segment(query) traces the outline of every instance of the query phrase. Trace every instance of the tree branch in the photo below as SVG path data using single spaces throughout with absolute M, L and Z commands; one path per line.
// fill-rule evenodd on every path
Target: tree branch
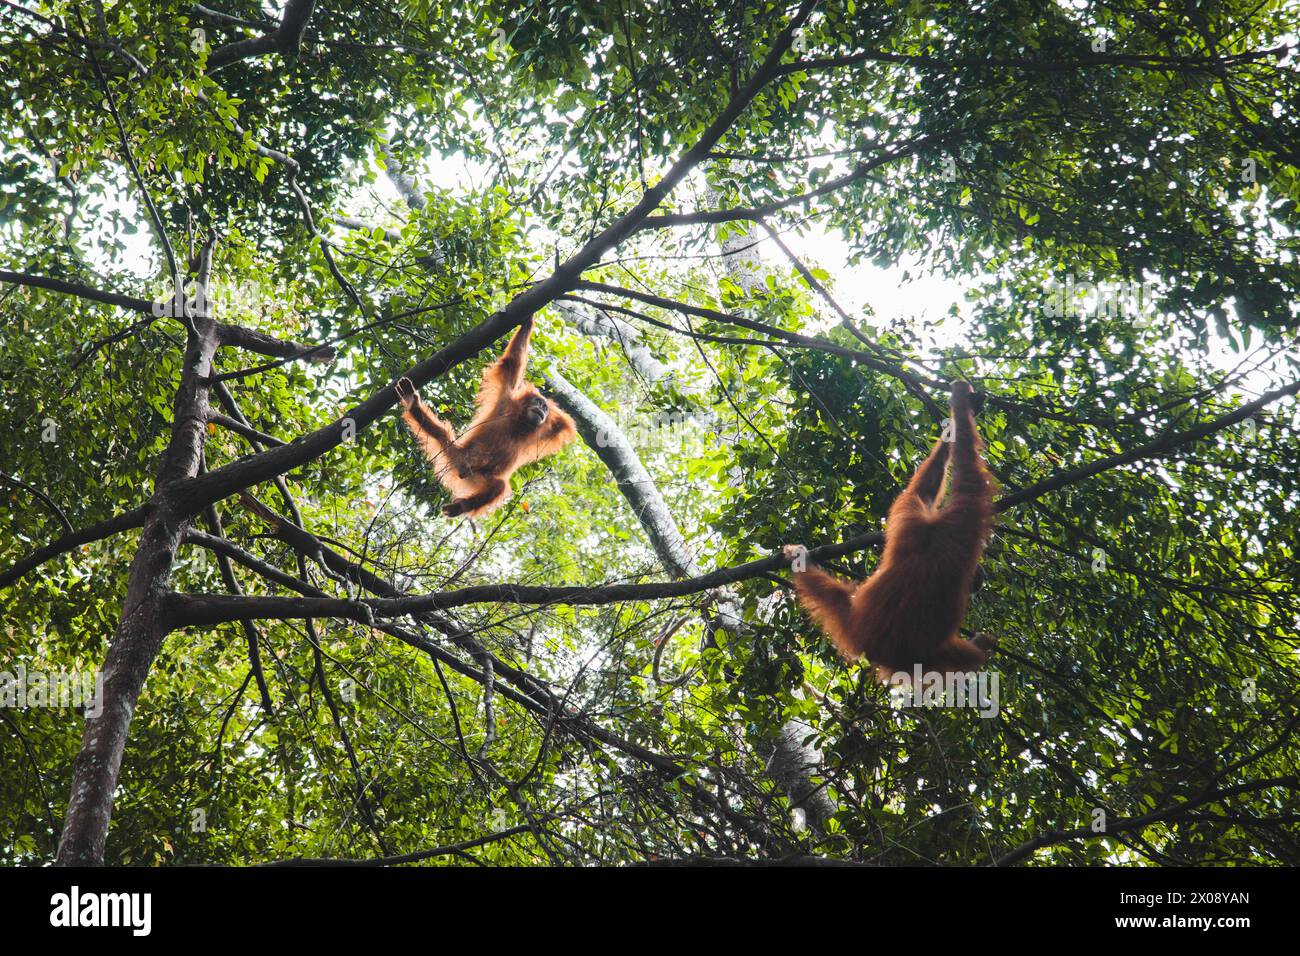
M 608 745 L 656 769 L 674 776 L 680 775 L 687 768 L 673 758 L 652 751 L 607 730 L 585 717 L 567 712 L 562 704 L 540 680 L 493 655 L 447 618 L 431 614 L 418 619 L 443 634 L 472 656 L 490 655 L 495 675 L 511 686 L 497 685 L 497 692 L 545 720 L 557 722 L 562 728 Z M 339 554 L 308 532 L 257 503 L 256 512 L 271 523 L 276 535 L 300 553 L 321 562 L 331 574 L 356 582 L 372 593 L 400 597 L 403 592 L 360 565 Z M 264 576 L 300 593 L 325 598 L 325 593 L 264 562 L 230 542 L 192 529 L 186 533 L 189 539 L 224 554 Z M 373 626 L 486 687 L 486 674 L 425 637 L 381 621 L 373 621 Z M 346 602 L 356 607 L 359 602 Z
M 315 6 L 315 0 L 288 0 L 280 25 L 275 29 L 260 36 L 237 41 L 219 47 L 210 54 L 207 63 L 208 73 L 213 73 L 227 66 L 242 60 L 275 52 L 288 56 L 296 52 L 299 48 L 304 31 Z
M 1098 832 L 1089 827 L 1082 827 L 1071 830 L 1053 830 L 1025 842 L 993 862 L 992 866 L 1009 866 L 1031 856 L 1040 848 L 1081 839 L 1096 839 L 1174 819 L 1200 806 L 1240 794 L 1278 787 L 1284 787 L 1294 790 L 1300 782 L 1300 777 L 1282 777 L 1248 782 L 1180 802 L 1176 806 L 1159 810 L 1134 818 L 1108 822 L 1104 831 Z
M 261 705 L 267 715 L 274 715 L 274 704 L 265 677 L 261 661 L 259 644 L 262 636 L 255 624 L 246 620 L 242 625 L 246 640 L 250 669 L 259 692 Z M 240 595 L 244 593 L 235 574 L 229 556 L 218 552 L 216 556 L 219 570 L 226 588 L 234 595 Z M 214 536 L 221 537 L 224 533 L 223 526 L 215 505 L 209 505 L 205 510 L 206 516 L 213 530 Z
M 776 555 L 669 582 L 552 587 L 514 584 L 482 585 L 421 596 L 360 602 L 332 598 L 316 600 L 271 597 L 234 600 L 225 595 L 171 593 L 168 606 L 182 625 L 210 624 L 267 617 L 291 618 L 332 616 L 355 620 L 430 612 L 476 603 L 596 605 L 688 596 L 785 569 L 786 559 Z M 1058 475 L 999 499 L 994 508 L 999 512 L 1110 469 L 1170 451 L 1238 423 L 1277 399 L 1300 392 L 1300 379 L 1216 419 Z M 809 556 L 820 561 L 847 555 L 884 541 L 880 531 L 855 536 L 841 543 L 810 549 Z
M 83 545 L 104 539 L 123 531 L 141 527 L 150 509 L 150 505 L 145 505 L 62 537 L 24 558 L 0 574 L 0 588 L 7 587 L 23 575 L 51 559 Z
M 323 858 L 296 858 L 265 862 L 258 866 L 271 867 L 345 866 L 350 867 L 383 867 L 421 861 L 440 856 L 459 854 L 471 849 L 530 831 L 532 827 L 532 823 L 520 825 L 459 843 L 410 853 L 371 859 Z
M 41 490 L 17 477 L 0 472 L 0 481 L 5 481 L 28 492 L 46 505 L 55 515 L 66 530 L 68 536 L 77 533 L 63 511 L 56 502 Z
M 253 441 L 272 446 L 279 446 L 286 443 L 281 440 L 244 424 L 229 416 L 213 411 L 209 411 L 208 420 Z
M 742 316 L 698 306 L 646 292 L 583 279 L 574 286 L 579 289 L 624 297 L 669 311 L 674 311 L 748 329 L 792 343 L 850 359 L 891 377 L 937 387 L 942 383 L 932 380 L 923 380 L 882 359 L 877 355 L 845 347 L 817 338 L 789 331 Z
M 1098 460 L 1068 471 L 1058 473 L 1031 486 L 1000 498 L 996 506 L 999 511 L 1041 496 L 1051 491 L 1076 483 L 1094 475 L 1147 458 L 1156 456 L 1193 442 L 1245 420 L 1262 408 L 1281 398 L 1297 394 L 1300 390 L 1300 379 L 1289 385 L 1273 390 L 1225 415 L 1180 432 L 1166 434 L 1139 447 Z
M 942 143 L 968 135 L 972 131 L 954 130 L 945 133 L 925 135 L 890 152 L 858 164 L 848 173 L 809 191 L 759 206 L 687 213 L 666 214 L 646 217 L 638 228 L 653 229 L 684 225 L 727 222 L 743 220 L 759 221 L 769 215 L 837 191 L 864 179 L 876 169 L 896 160 L 913 155 L 930 145 Z M 977 128 L 993 125 L 986 123 Z
M 43 276 L 37 276 L 0 269 L 0 282 L 36 287 L 116 306 L 133 311 L 154 314 L 156 303 L 135 297 L 100 290 L 81 284 Z
M 777 555 L 691 577 L 665 582 L 587 586 L 543 586 L 512 584 L 479 585 L 431 594 L 396 598 L 353 600 L 334 598 L 311 599 L 270 596 L 232 598 L 228 595 L 172 592 L 168 597 L 169 616 L 175 627 L 194 626 L 264 618 L 300 619 L 307 617 L 335 617 L 358 621 L 440 611 L 471 604 L 500 603 L 535 605 L 596 605 L 679 597 L 697 594 L 784 569 L 789 562 Z M 809 549 L 810 558 L 823 561 L 861 550 L 883 541 L 883 534 L 875 532 L 854 537 L 843 543 Z
M 238 324 L 217 323 L 217 332 L 222 346 L 232 346 L 262 355 L 293 360 L 306 358 L 313 362 L 324 363 L 334 359 L 335 349 L 330 344 L 307 345 L 277 338 L 262 332 Z
M 104 97 L 104 105 L 115 125 L 126 162 L 132 174 L 164 252 L 173 288 L 180 288 L 180 274 L 174 251 L 162 220 L 137 164 L 111 89 L 103 73 L 93 47 L 88 45 L 86 49 L 100 90 Z M 97 0 L 96 8 L 100 15 L 99 22 L 105 40 L 111 42 L 102 14 L 102 4 Z M 183 309 L 180 317 L 189 331 L 194 332 L 193 321 L 188 309 Z M 77 18 L 81 21 L 81 14 L 77 9 Z M 86 32 L 82 22 L 82 33 Z
M 1137 69 L 1158 71 L 1215 72 L 1224 67 L 1285 55 L 1292 45 L 1284 44 L 1271 49 L 1215 58 L 1197 57 L 1175 57 L 1150 54 L 1097 54 L 1083 56 L 1073 60 L 1046 61 L 1026 58 L 951 57 L 941 58 L 915 54 L 900 54 L 871 49 L 859 53 L 840 56 L 796 61 L 782 67 L 781 74 L 843 68 L 869 62 L 890 63 L 943 71 L 984 67 L 1012 68 L 1041 73 L 1061 72 L 1098 66 L 1127 66 Z

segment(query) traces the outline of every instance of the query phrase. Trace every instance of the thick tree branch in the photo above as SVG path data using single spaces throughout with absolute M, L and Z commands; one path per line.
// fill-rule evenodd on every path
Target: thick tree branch
M 207 72 L 212 73 L 241 60 L 276 52 L 288 57 L 298 50 L 306 26 L 315 6 L 315 0 L 288 0 L 280 25 L 275 29 L 261 36 L 237 41 L 219 47 L 210 54 L 207 63 Z
M 6 587 L 30 571 L 51 559 L 86 544 L 105 539 L 123 531 L 141 527 L 144 523 L 150 509 L 150 505 L 143 505 L 115 517 L 64 536 L 19 561 L 0 574 L 0 588 Z
M 266 356 L 293 360 L 305 358 L 313 362 L 322 363 L 332 360 L 335 354 L 334 346 L 327 344 L 309 345 L 280 339 L 262 332 L 237 324 L 217 323 L 217 329 L 221 345 L 234 347 Z
M 82 284 L 43 276 L 37 276 L 0 269 L 0 282 L 36 287 L 116 306 L 133 311 L 151 314 L 155 313 L 155 303 L 135 297 L 96 289 Z
M 409 176 L 404 166 L 386 144 L 382 152 L 386 175 L 408 206 L 417 213 L 426 206 L 426 199 Z
M 204 625 L 265 618 L 336 617 L 358 621 L 440 611 L 471 604 L 498 603 L 537 605 L 598 605 L 689 596 L 781 570 L 789 563 L 777 555 L 674 581 L 639 584 L 611 584 L 595 586 L 542 586 L 511 584 L 481 585 L 424 595 L 382 599 L 352 600 L 333 598 L 310 599 L 268 596 L 235 599 L 227 595 L 198 593 L 171 593 L 168 598 L 169 618 L 175 627 Z M 854 537 L 842 543 L 809 549 L 811 559 L 823 561 L 853 553 L 884 541 L 879 531 Z
M 678 579 L 698 579 L 700 569 L 659 489 L 620 428 L 608 415 L 554 370 L 548 375 L 548 383 L 562 407 L 573 417 L 584 440 L 608 468 L 644 530 L 667 572 Z M 818 759 L 802 743 L 810 728 L 797 721 L 786 721 L 771 738 L 755 740 L 769 777 L 795 808 L 803 810 L 816 832 L 825 833 L 825 824 L 837 809 L 823 789 L 811 781 Z M 711 600 L 704 616 L 711 632 L 719 630 L 734 636 L 742 636 L 744 625 L 738 603 L 732 594 L 720 589 L 710 592 Z
M 617 344 L 635 371 L 647 381 L 652 383 L 661 380 L 669 371 L 668 366 L 656 359 L 647 347 L 639 341 L 640 334 L 634 327 L 610 315 L 600 304 L 581 302 L 587 308 L 579 309 L 569 304 L 570 296 L 557 298 L 554 306 L 564 319 L 588 337 L 609 339 Z
M 98 714 L 86 716 L 82 745 L 73 767 L 71 794 L 56 861 L 59 865 L 85 865 L 102 863 L 122 757 L 139 695 L 167 632 L 163 604 L 177 550 L 190 514 L 176 509 L 172 495 L 198 472 L 202 458 L 208 402 L 208 378 L 218 343 L 212 320 L 200 317 L 190 323 L 180 380 L 173 403 L 172 431 L 161 459 L 150 504 L 129 572 L 123 609 L 103 665 L 103 690 Z M 201 256 L 198 283 L 207 284 L 210 258 Z

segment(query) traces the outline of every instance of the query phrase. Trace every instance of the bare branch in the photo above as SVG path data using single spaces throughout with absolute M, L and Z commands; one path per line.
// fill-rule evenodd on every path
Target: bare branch
M 258 37 L 236 41 L 218 48 L 211 53 L 207 62 L 208 73 L 213 73 L 227 66 L 242 60 L 275 52 L 288 56 L 296 52 L 299 48 L 304 31 L 315 6 L 315 0 L 288 0 L 281 22 L 277 28 Z M 196 7 L 201 12 L 215 16 L 215 12 Z M 242 26 L 248 21 L 240 21 Z
M 215 411 L 210 411 L 208 417 L 209 421 L 251 440 L 268 446 L 279 446 L 286 443 L 281 440 L 244 424 L 229 416 Z
M 41 288 L 89 300 L 113 305 L 133 311 L 151 314 L 155 313 L 155 303 L 131 296 L 100 290 L 81 284 L 53 278 L 4 270 L 0 270 L 0 282 Z
M 295 858 L 263 863 L 258 865 L 268 867 L 339 866 L 358 867 L 382 867 L 422 861 L 440 856 L 459 854 L 470 849 L 531 831 L 532 823 L 520 825 L 459 843 L 410 853 L 371 859 L 321 858 Z
M 322 363 L 327 362 L 334 358 L 335 352 L 333 346 L 327 344 L 311 345 L 303 344 L 277 338 L 242 325 L 217 323 L 217 331 L 223 346 L 233 346 L 259 354 L 273 357 L 293 359 L 306 358 L 313 362 Z
M 653 306 L 748 329 L 786 341 L 853 360 L 882 373 L 908 381 L 928 384 L 932 387 L 940 387 L 941 383 L 923 380 L 874 354 L 848 348 L 821 339 L 792 332 L 742 316 L 702 307 L 637 290 L 584 280 L 576 283 L 575 288 L 629 298 Z
M 26 491 L 42 502 L 54 513 L 69 535 L 77 533 L 63 511 L 56 502 L 41 490 L 17 477 L 0 472 L 0 480 L 8 482 Z
M 0 574 L 0 588 L 7 587 L 23 575 L 51 559 L 83 545 L 104 539 L 123 531 L 141 527 L 151 506 L 145 505 L 62 537 L 21 560 Z
M 1297 394 L 1300 390 L 1300 379 L 1288 385 L 1266 393 L 1259 398 L 1217 418 L 1180 432 L 1169 433 L 1139 447 L 1098 460 L 1068 471 L 1058 473 L 1031 486 L 1001 498 L 996 506 L 999 511 L 1036 498 L 1065 486 L 1075 484 L 1096 474 L 1144 459 L 1158 456 L 1227 428 L 1250 417 L 1257 411 L 1281 398 Z
M 569 712 L 542 681 L 493 655 L 451 620 L 436 614 L 423 615 L 418 620 L 443 634 L 469 655 L 491 657 L 495 676 L 509 685 L 496 684 L 497 692 L 545 720 L 555 722 L 564 730 L 608 745 L 660 771 L 676 776 L 685 771 L 685 766 L 674 759 L 627 740 L 580 715 Z M 330 574 L 356 582 L 371 593 L 399 597 L 404 593 L 388 582 L 330 548 L 313 535 L 254 501 L 256 512 L 271 524 L 277 536 L 302 554 L 322 562 Z M 191 529 L 186 538 L 225 554 L 253 570 L 300 593 L 323 598 L 325 593 L 258 559 L 232 543 Z M 480 684 L 486 685 L 488 676 L 427 637 L 382 621 L 374 621 L 372 625 Z M 370 616 L 367 612 L 359 611 L 364 619 Z M 349 602 L 356 610 L 358 602 Z
M 131 148 L 124 124 L 117 108 L 115 99 L 92 46 L 87 45 L 87 50 L 98 85 L 104 97 L 104 104 L 115 125 L 124 157 L 132 174 L 164 252 L 170 277 L 174 288 L 180 288 L 180 274 L 174 251 L 159 213 L 144 180 Z M 97 2 L 96 7 L 100 14 L 100 25 L 105 40 L 112 41 L 102 18 L 101 4 Z M 192 319 L 187 308 L 181 316 L 188 330 L 194 331 Z M 77 14 L 79 22 L 82 18 L 78 9 Z M 81 31 L 86 32 L 83 22 Z
M 266 682 L 261 661 L 259 646 L 262 636 L 260 631 L 253 622 L 245 621 L 242 625 L 245 635 L 251 673 L 258 689 L 263 710 L 269 715 L 274 715 L 274 704 Z M 244 593 L 235 574 L 230 558 L 219 551 L 216 556 L 219 569 L 226 588 L 234 595 L 240 595 Z M 209 505 L 205 510 L 205 514 L 216 537 L 224 536 L 223 526 L 215 505 Z
M 832 193 L 865 179 L 873 171 L 896 160 L 914 155 L 929 146 L 966 137 L 970 131 L 955 130 L 944 133 L 922 136 L 889 152 L 858 164 L 848 173 L 811 190 L 758 206 L 689 213 L 668 214 L 646 217 L 638 228 L 651 229 L 674 226 L 747 220 L 758 221 L 769 215 Z M 991 125 L 985 122 L 979 128 Z

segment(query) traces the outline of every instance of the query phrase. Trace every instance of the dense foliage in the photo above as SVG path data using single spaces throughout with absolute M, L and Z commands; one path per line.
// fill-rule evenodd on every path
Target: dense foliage
M 832 544 L 877 531 L 890 501 L 939 432 L 947 379 L 965 375 L 990 397 L 980 423 L 1006 502 L 966 626 L 1001 636 L 999 711 L 902 707 L 861 668 L 846 666 L 786 598 L 785 574 L 767 565 L 726 588 L 745 625 L 716 628 L 717 591 L 605 603 L 475 600 L 430 618 L 270 617 L 172 629 L 155 657 L 130 727 L 104 860 L 147 864 L 391 856 L 441 848 L 430 861 L 529 864 L 810 856 L 882 863 L 1299 863 L 1300 663 L 1297 292 L 1300 287 L 1300 105 L 1295 2 L 837 2 L 818 3 L 778 68 L 670 196 L 539 313 L 532 378 L 556 373 L 610 415 L 638 452 L 697 566 L 673 568 L 592 439 L 522 472 L 508 507 L 476 525 L 439 516 L 445 497 L 392 411 L 321 455 L 193 515 L 193 528 L 233 543 L 240 593 L 364 597 L 376 589 L 279 534 L 258 501 L 397 591 L 422 596 L 480 584 L 601 585 L 687 578 L 768 556 L 786 542 Z M 202 469 L 213 472 L 328 425 L 548 276 L 642 198 L 735 102 L 797 13 L 795 3 L 318 3 L 297 39 L 261 4 L 62 0 L 0 7 L 0 573 L 47 543 L 145 505 L 170 442 L 187 336 L 186 322 L 86 296 L 86 289 L 157 301 L 210 236 L 216 317 L 292 342 L 333 344 L 330 362 L 287 361 L 227 347 L 216 355 L 227 396 L 203 425 Z M 0 588 L 0 672 L 89 672 L 101 665 L 122 614 L 139 525 L 68 548 Z M 83 732 L 73 708 L 0 707 L 0 862 L 30 865 L 55 857 Z M 958 279 L 968 294 L 941 329 L 916 315 L 838 314 L 839 295 L 875 265 Z M 833 816 L 811 820 L 772 772 L 771 739 L 806 742 Z M 231 593 L 218 550 L 192 537 L 176 550 L 168 586 L 181 594 Z M 500 342 L 431 380 L 425 398 L 454 422 L 467 420 L 478 373 Z M 1069 281 L 1142 291 L 1108 309 L 1058 295 Z M 828 563 L 843 574 L 868 574 L 879 552 L 868 545 Z M 831 235 L 847 261 L 819 263 L 806 246 Z M 250 52 L 229 44 L 266 35 L 287 41 Z M 271 698 L 266 709 L 249 657 L 252 642 Z M 550 691 L 545 708 L 520 701 L 537 681 Z

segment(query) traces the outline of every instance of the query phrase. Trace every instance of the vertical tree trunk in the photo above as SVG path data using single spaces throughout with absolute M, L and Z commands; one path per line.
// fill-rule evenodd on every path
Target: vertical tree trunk
M 167 590 L 175 555 L 190 514 L 183 500 L 181 483 L 197 474 L 204 440 L 209 388 L 207 380 L 218 341 L 215 325 L 210 319 L 195 318 L 195 333 L 189 333 L 180 383 L 174 403 L 174 417 L 169 445 L 164 452 L 148 515 L 130 569 L 122 614 L 103 667 L 103 687 L 98 716 L 86 718 L 82 747 L 74 763 L 70 801 L 56 859 L 57 865 L 95 865 L 102 864 L 117 782 L 131 720 L 148 672 L 169 629 L 159 598 Z
M 609 339 L 615 343 L 638 374 L 648 382 L 654 383 L 664 378 L 670 371 L 669 367 L 657 360 L 646 346 L 641 343 L 639 330 L 619 318 L 586 306 L 558 300 L 552 307 L 570 324 L 588 337 Z
M 609 416 L 554 370 L 547 375 L 547 383 L 561 405 L 572 415 L 583 439 L 605 463 L 645 531 L 667 572 L 678 578 L 699 576 L 700 570 L 658 488 L 620 428 Z M 819 832 L 824 832 L 826 820 L 838 809 L 823 788 L 810 779 L 820 763 L 817 753 L 801 742 L 811 729 L 801 722 L 788 721 L 773 738 L 756 741 L 756 750 L 766 763 L 767 774 L 795 808 L 802 809 L 809 825 Z M 733 634 L 741 634 L 744 625 L 736 598 L 724 590 L 717 593 L 716 609 L 709 624 Z

